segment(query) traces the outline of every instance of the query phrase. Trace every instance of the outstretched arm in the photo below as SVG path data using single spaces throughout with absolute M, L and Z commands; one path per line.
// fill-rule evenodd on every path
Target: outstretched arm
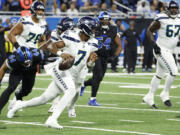
M 0 69 L 0 84 L 2 80 L 8 67 L 7 68 L 6 62 L 4 62 Z
M 122 44 L 120 39 L 118 35 L 116 35 L 115 39 L 115 43 L 117 46 L 115 54 L 115 56 L 119 56 L 122 50 Z

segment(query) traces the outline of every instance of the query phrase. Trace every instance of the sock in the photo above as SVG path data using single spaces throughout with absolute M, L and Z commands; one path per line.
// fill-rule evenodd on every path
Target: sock
M 169 74 L 166 78 L 165 83 L 165 87 L 163 91 L 164 92 L 168 92 L 169 94 L 170 89 L 175 78 L 176 77 Z
M 157 90 L 159 85 L 161 81 L 161 79 L 157 78 L 156 74 L 151 81 L 151 86 L 150 87 L 149 94 L 153 94 L 154 95 L 156 91 Z
M 96 99 L 96 97 L 90 97 L 90 100 L 92 100 Z
M 73 109 L 77 100 L 78 100 L 79 96 L 79 92 L 78 91 L 68 106 L 68 109 Z

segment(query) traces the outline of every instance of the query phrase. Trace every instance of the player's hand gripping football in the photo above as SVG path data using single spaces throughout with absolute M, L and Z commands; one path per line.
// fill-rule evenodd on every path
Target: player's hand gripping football
M 75 59 L 74 56 L 73 56 L 70 54 L 66 53 L 62 53 L 60 56 L 63 60 L 62 61 L 59 65 L 59 69 L 62 70 L 66 70 L 72 67 L 74 63 Z

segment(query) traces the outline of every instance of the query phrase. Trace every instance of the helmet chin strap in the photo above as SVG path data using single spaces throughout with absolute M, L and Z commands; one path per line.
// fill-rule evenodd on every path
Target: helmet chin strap
M 170 15 L 171 18 L 175 19 L 178 15 L 178 14 L 174 15 Z

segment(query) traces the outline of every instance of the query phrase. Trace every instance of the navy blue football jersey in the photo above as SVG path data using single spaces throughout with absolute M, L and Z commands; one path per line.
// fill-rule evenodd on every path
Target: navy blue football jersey
M 98 45 L 98 49 L 99 48 L 97 52 L 98 56 L 107 57 L 111 56 L 111 51 L 112 47 L 115 43 L 115 41 L 114 41 L 117 34 L 117 27 L 115 26 L 110 25 L 109 28 L 110 29 L 102 29 L 101 26 L 98 26 L 95 30 L 95 38 L 99 41 Z

